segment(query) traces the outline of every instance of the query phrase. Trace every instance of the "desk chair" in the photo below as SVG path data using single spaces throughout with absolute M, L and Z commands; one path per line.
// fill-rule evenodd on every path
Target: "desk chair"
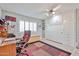
M 18 45 L 16 49 L 17 49 L 17 56 L 18 56 L 22 55 L 20 56 L 25 55 L 29 56 L 29 52 L 28 54 L 26 50 L 22 50 L 28 46 L 28 42 L 30 38 L 31 34 L 31 31 L 25 31 L 24 34 L 23 38 L 18 44 L 17 42 Z

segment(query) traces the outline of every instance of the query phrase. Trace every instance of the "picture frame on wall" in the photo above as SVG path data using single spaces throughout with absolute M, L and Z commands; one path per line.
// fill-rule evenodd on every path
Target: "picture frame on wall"
M 5 16 L 5 20 L 7 21 L 11 21 L 16 22 L 16 17 L 10 16 Z

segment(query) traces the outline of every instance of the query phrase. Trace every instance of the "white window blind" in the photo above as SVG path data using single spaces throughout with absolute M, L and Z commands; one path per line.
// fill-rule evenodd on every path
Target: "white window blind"
M 20 32 L 23 32 L 24 30 L 24 21 L 21 21 L 19 22 L 20 26 Z
M 30 30 L 33 31 L 33 27 L 34 27 L 32 22 L 30 22 Z
M 31 30 L 29 31 L 36 32 L 37 30 L 37 24 L 38 23 L 34 22 L 22 21 L 20 21 L 20 32 L 24 32 L 26 30 Z
M 33 24 L 34 28 L 34 29 L 32 30 L 37 31 L 37 23 L 35 23 Z
M 30 26 L 29 27 L 29 22 L 25 22 L 25 30 L 29 30 Z

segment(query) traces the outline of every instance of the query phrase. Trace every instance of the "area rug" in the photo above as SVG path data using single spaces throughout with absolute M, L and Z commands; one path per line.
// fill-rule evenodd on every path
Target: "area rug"
M 71 54 L 71 53 L 60 49 L 49 45 L 42 42 L 34 42 L 36 43 L 29 44 L 27 48 L 24 48 L 28 51 L 27 52 L 32 54 L 32 56 L 70 56 Z

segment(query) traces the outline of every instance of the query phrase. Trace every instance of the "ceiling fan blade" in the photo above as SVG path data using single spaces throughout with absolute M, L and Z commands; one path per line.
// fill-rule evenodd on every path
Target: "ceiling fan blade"
M 62 5 L 60 5 L 56 6 L 53 10 L 53 11 L 57 11 L 60 7 L 61 8 Z

